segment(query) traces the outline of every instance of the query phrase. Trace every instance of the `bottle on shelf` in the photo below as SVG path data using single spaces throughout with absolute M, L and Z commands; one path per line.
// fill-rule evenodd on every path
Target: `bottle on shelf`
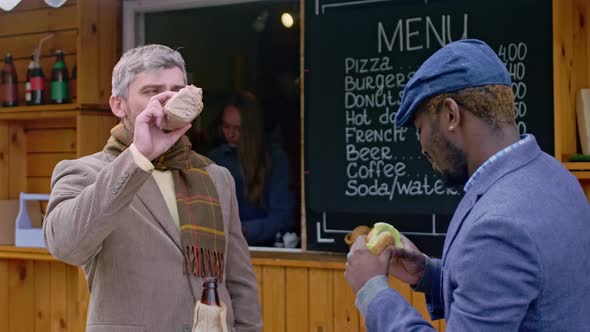
M 31 79 L 32 73 L 34 69 L 35 65 L 34 53 L 31 57 L 31 60 L 28 66 L 26 75 L 25 88 L 25 102 L 27 105 L 31 105 L 32 98 Z
M 77 98 L 77 66 L 75 63 L 72 70 L 72 74 L 69 83 L 70 98 L 71 102 L 76 102 Z
M 2 106 L 18 106 L 18 83 L 16 71 L 13 61 L 12 55 L 9 52 L 5 57 L 4 65 L 2 69 L 1 75 L 2 93 Z
M 56 61 L 52 67 L 51 82 L 51 102 L 55 104 L 61 104 L 69 102 L 68 83 L 69 80 L 68 73 L 64 60 L 64 52 L 61 50 L 56 50 Z
M 209 278 L 205 278 L 203 283 L 203 287 L 202 296 L 200 302 L 203 304 L 220 307 L 219 298 L 217 288 L 217 282 L 216 278 L 211 277 Z
M 33 53 L 31 64 L 30 62 L 27 74 L 26 89 L 27 93 L 26 97 L 26 101 L 28 105 L 40 105 L 44 103 L 45 80 L 45 76 L 40 66 L 38 61 Z

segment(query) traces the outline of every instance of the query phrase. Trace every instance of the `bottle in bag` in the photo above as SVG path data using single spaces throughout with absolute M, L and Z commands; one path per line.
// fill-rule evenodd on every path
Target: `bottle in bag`
M 16 71 L 13 61 L 12 55 L 10 54 L 6 54 L 3 68 L 1 73 L 2 95 L 2 106 L 18 106 L 18 98 L 17 91 L 18 83 Z
M 203 284 L 203 288 L 201 300 L 200 302 L 207 305 L 216 306 L 220 307 L 219 298 L 217 288 L 217 282 L 216 278 L 210 277 L 212 278 L 205 278 Z
M 51 102 L 55 104 L 61 104 L 69 102 L 68 84 L 69 78 L 67 69 L 64 60 L 64 52 L 61 50 L 56 50 L 56 61 L 52 68 L 51 83 Z

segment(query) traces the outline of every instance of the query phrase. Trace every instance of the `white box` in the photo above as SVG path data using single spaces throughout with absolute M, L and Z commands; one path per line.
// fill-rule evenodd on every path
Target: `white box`
M 38 247 L 45 248 L 46 246 L 43 236 L 43 231 L 40 222 L 43 218 L 41 206 L 41 201 L 48 201 L 50 194 L 34 194 L 24 193 L 20 192 L 20 201 L 19 212 L 16 220 L 15 233 L 15 246 L 20 247 Z

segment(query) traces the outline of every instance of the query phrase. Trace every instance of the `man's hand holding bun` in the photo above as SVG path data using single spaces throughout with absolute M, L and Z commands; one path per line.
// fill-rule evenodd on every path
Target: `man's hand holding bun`
M 376 223 L 367 237 L 367 248 L 375 255 L 380 255 L 383 250 L 387 249 L 391 250 L 391 259 L 389 267 L 389 274 L 411 285 L 415 285 L 419 282 L 423 275 L 427 264 L 427 257 L 418 250 L 412 242 L 402 235 L 391 225 L 386 223 L 380 222 Z
M 392 246 L 389 247 L 391 251 L 391 259 L 389 263 L 388 274 L 410 285 L 416 285 L 420 280 L 424 274 L 428 261 L 428 257 L 417 249 L 415 245 L 408 239 L 404 235 L 400 234 L 400 240 L 403 248 Z
M 374 277 L 380 275 L 386 276 L 388 272 L 389 261 L 391 257 L 391 250 L 385 250 L 379 255 L 372 254 L 367 247 L 366 236 L 359 236 L 354 243 L 347 256 L 347 261 L 345 267 L 345 276 L 355 295 L 365 283 Z
M 386 223 L 376 223 L 370 232 L 367 236 L 359 236 L 354 243 L 347 257 L 345 277 L 355 293 L 368 281 L 374 277 L 380 275 L 391 275 L 404 282 L 411 285 L 416 285 L 423 276 L 428 260 L 427 256 L 420 252 L 413 243 L 400 233 L 392 226 Z

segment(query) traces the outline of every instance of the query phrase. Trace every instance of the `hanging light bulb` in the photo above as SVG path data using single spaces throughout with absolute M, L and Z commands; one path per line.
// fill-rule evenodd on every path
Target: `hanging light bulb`
M 293 16 L 289 13 L 283 13 L 281 16 L 281 21 L 283 25 L 287 28 L 291 28 L 293 26 L 294 22 Z
M 66 1 L 67 0 L 44 0 L 44 2 L 48 5 L 52 7 L 57 8 L 61 7 Z
M 8 11 L 12 10 L 15 6 L 21 2 L 21 0 L 0 0 L 0 8 L 4 10 L 4 11 Z

